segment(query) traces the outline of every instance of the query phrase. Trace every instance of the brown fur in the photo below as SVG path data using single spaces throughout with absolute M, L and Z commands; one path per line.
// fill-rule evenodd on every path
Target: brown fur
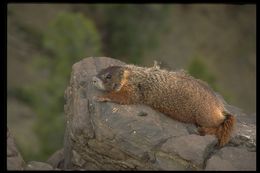
M 160 69 L 157 65 L 150 68 L 140 67 L 132 65 L 128 65 L 124 66 L 113 66 L 102 70 L 97 76 L 93 78 L 94 84 L 100 89 L 104 90 L 107 93 L 97 99 L 99 101 L 109 101 L 121 104 L 145 104 L 152 107 L 156 110 L 161 112 L 179 121 L 187 123 L 193 123 L 199 126 L 198 130 L 201 135 L 210 134 L 214 135 L 218 138 L 219 146 L 223 146 L 229 141 L 235 122 L 234 116 L 227 113 L 221 100 L 219 100 L 212 89 L 203 81 L 196 79 L 182 71 L 172 72 Z
M 229 140 L 231 132 L 232 134 L 233 128 L 233 127 L 236 121 L 233 115 L 225 115 L 227 116 L 223 123 L 220 126 L 216 127 L 199 127 L 199 129 L 198 130 L 201 135 L 204 135 L 209 134 L 214 135 L 218 138 L 219 142 L 219 146 L 221 147 L 225 145 Z

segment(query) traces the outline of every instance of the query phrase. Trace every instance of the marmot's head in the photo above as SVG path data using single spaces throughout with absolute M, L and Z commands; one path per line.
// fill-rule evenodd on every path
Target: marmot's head
M 122 85 L 122 81 L 124 77 L 124 71 L 123 67 L 119 66 L 111 66 L 101 70 L 97 75 L 93 77 L 92 82 L 97 88 L 101 90 L 110 92 L 111 91 L 118 91 L 121 89 Z

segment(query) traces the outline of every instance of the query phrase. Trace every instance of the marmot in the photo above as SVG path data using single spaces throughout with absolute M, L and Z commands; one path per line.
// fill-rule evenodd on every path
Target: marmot
M 182 70 L 173 72 L 162 69 L 157 65 L 155 63 L 154 67 L 146 68 L 148 67 L 141 67 L 133 65 L 115 66 L 111 66 L 102 70 L 95 76 L 93 78 L 92 82 L 97 88 L 106 92 L 103 96 L 96 97 L 96 101 L 109 101 L 121 104 L 145 104 L 179 121 L 186 123 L 194 123 L 198 128 L 199 135 L 211 134 L 216 136 L 218 140 L 218 144 L 220 147 L 228 143 L 235 123 L 235 117 L 228 112 L 224 107 L 224 102 L 218 98 L 214 91 L 204 82 L 191 76 Z

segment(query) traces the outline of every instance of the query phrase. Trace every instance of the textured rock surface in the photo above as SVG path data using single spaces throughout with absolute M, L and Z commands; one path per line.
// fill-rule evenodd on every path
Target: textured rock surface
M 53 166 L 47 163 L 34 161 L 31 161 L 27 164 L 26 164 L 18 150 L 14 141 L 14 139 L 10 132 L 8 128 L 7 129 L 7 170 L 53 170 Z M 49 160 L 53 162 L 55 160 L 54 157 L 55 155 Z M 58 154 L 56 153 L 55 153 L 56 155 Z
M 25 163 L 21 155 L 17 149 L 15 142 L 13 137 L 9 131 L 8 127 L 7 130 L 7 170 L 23 170 L 25 165 Z
M 243 146 L 249 150 L 250 151 L 256 151 L 256 133 L 255 116 L 247 116 L 238 112 L 236 113 L 237 117 L 237 124 L 236 129 L 233 136 L 234 136 L 231 141 L 232 146 Z
M 67 126 L 66 127 L 64 147 L 64 169 L 110 170 L 199 170 L 208 169 L 213 170 L 230 169 L 234 170 L 253 169 L 256 161 L 255 156 L 255 125 L 251 121 L 244 122 L 243 118 L 247 119 L 240 111 L 231 107 L 233 112 L 240 117 L 238 123 L 237 127 L 232 140 L 228 145 L 221 149 L 215 148 L 216 140 L 213 136 L 201 136 L 197 135 L 193 125 L 185 124 L 176 121 L 144 105 L 120 105 L 112 103 L 101 103 L 93 101 L 93 97 L 102 93 L 95 89 L 91 83 L 91 78 L 100 70 L 111 65 L 120 65 L 124 63 L 114 59 L 102 57 L 96 58 L 83 58 L 83 60 L 73 65 L 70 83 L 65 92 L 66 103 L 64 107 L 66 115 Z M 238 149 L 245 157 L 246 161 L 238 158 L 232 159 L 236 151 L 230 148 Z M 243 166 L 239 162 L 252 165 L 247 167 Z M 137 116 L 144 113 L 145 112 L 147 116 Z M 222 163 L 227 166 L 223 167 Z M 226 159 L 224 162 L 222 157 Z
M 163 152 L 164 151 L 167 153 L 175 153 L 182 157 L 183 159 L 188 160 L 198 165 L 202 166 L 205 158 L 213 149 L 213 147 L 217 142 L 217 140 L 211 135 L 204 136 L 200 136 L 192 134 L 193 135 L 188 135 L 170 139 L 161 147 Z
M 53 154 L 51 155 L 47 161 L 48 165 L 49 164 L 54 168 L 59 168 L 57 169 L 63 168 L 64 164 L 63 166 L 64 162 L 64 150 L 63 148 L 57 151 Z
M 238 170 L 244 171 L 247 170 L 256 170 L 256 152 L 250 152 L 245 149 L 241 148 L 229 147 L 225 147 L 219 151 L 213 156 L 209 159 L 207 165 L 206 170 L 233 170 L 231 171 Z
M 53 170 L 53 167 L 51 165 L 47 164 L 48 163 L 34 161 L 30 161 L 25 168 L 25 170 Z

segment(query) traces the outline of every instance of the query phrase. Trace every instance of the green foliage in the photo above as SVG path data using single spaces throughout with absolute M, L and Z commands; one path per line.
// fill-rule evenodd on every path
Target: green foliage
M 49 52 L 53 53 L 52 68 L 57 72 L 53 72 L 55 73 L 69 72 L 67 69 L 69 66 L 84 57 L 93 56 L 97 56 L 100 51 L 100 39 L 99 34 L 91 21 L 80 14 L 70 13 L 62 13 L 53 21 L 52 21 L 46 33 L 44 34 L 43 43 L 44 48 Z
M 208 68 L 205 62 L 200 58 L 199 57 L 195 57 L 191 62 L 189 65 L 188 70 L 189 73 L 196 78 L 198 78 L 205 81 L 210 84 L 212 88 L 216 90 L 217 89 L 216 82 L 216 78 L 213 74 Z
M 38 70 L 39 79 L 32 84 L 21 88 L 13 93 L 21 99 L 32 106 L 38 117 L 35 126 L 35 131 L 40 141 L 41 146 L 40 147 L 41 152 L 33 156 L 41 161 L 47 159 L 54 151 L 62 147 L 64 132 L 64 125 L 65 125 L 63 112 L 64 100 L 64 92 L 68 83 L 72 65 L 76 62 L 85 57 L 92 56 L 98 56 L 100 49 L 100 40 L 99 35 L 92 21 L 80 14 L 70 13 L 60 13 L 47 27 L 46 32 L 42 34 L 42 48 L 46 54 L 33 59 L 32 63 L 33 71 Z
M 230 96 L 227 92 L 222 90 L 218 84 L 217 86 L 217 81 L 216 77 L 212 71 L 211 72 L 207 65 L 203 59 L 199 57 L 195 57 L 195 59 L 194 57 L 188 67 L 188 72 L 193 76 L 196 78 L 200 79 L 208 83 L 215 91 L 220 93 L 224 98 L 226 101 L 230 101 Z
M 167 22 L 165 22 L 167 18 L 165 17 L 169 11 L 167 5 L 157 5 L 159 4 L 151 5 L 141 5 L 129 4 L 125 5 L 119 4 L 114 4 L 112 5 L 96 5 L 88 6 L 85 11 L 90 15 L 99 16 L 99 19 L 102 19 L 99 24 L 99 29 L 102 34 L 103 32 L 103 49 L 104 53 L 112 57 L 122 59 L 131 63 L 137 64 L 141 62 L 141 58 L 144 52 L 156 47 L 161 32 L 165 30 Z
M 13 88 L 8 88 L 8 96 L 11 97 L 15 97 L 24 103 L 29 105 L 33 105 L 34 103 L 33 94 L 30 93 L 32 92 L 28 92 L 27 87 L 17 87 Z

